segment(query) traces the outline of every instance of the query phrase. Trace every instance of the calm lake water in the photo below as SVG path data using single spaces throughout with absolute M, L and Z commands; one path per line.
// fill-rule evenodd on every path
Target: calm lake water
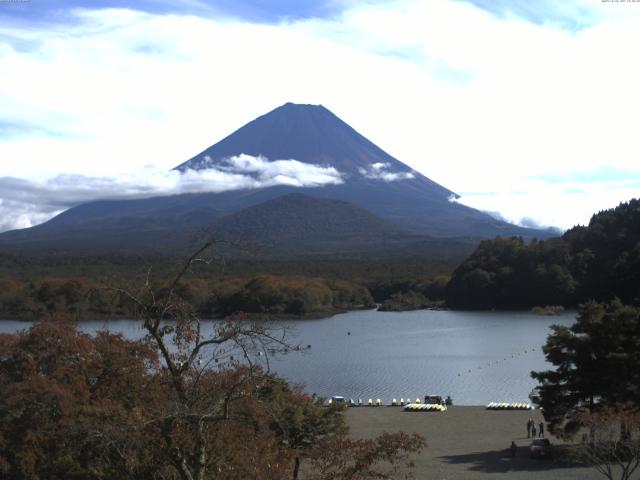
M 271 368 L 289 380 L 306 385 L 306 390 L 324 396 L 339 395 L 356 399 L 381 398 L 386 404 L 392 399 L 423 397 L 426 393 L 452 396 L 456 404 L 474 405 L 485 404 L 491 401 L 528 402 L 528 394 L 535 385 L 529 374 L 533 370 L 541 370 L 551 367 L 545 361 L 541 348 L 545 341 L 551 324 L 571 325 L 574 321 L 574 313 L 551 318 L 522 313 L 500 312 L 412 311 L 408 312 L 355 311 L 324 319 L 280 322 L 287 330 L 291 341 L 311 348 L 303 352 L 293 352 L 271 361 Z M 91 332 L 106 328 L 113 331 L 122 331 L 128 338 L 140 338 L 143 334 L 140 323 L 121 320 L 108 322 L 88 321 L 79 323 L 80 330 Z M 0 332 L 11 332 L 28 327 L 28 322 L 0 321 Z

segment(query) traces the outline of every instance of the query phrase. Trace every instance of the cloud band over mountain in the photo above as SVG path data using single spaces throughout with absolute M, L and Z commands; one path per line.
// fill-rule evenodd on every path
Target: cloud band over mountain
M 201 170 L 169 171 L 149 167 L 132 174 L 113 177 L 99 177 L 65 174 L 41 181 L 29 180 L 12 177 L 0 177 L 0 231 L 29 227 L 45 221 L 72 206 L 99 199 L 132 199 L 189 193 L 218 192 L 239 189 L 249 189 L 283 185 L 302 187 L 314 187 L 342 183 L 342 175 L 334 167 L 309 164 L 292 159 L 270 161 L 264 157 L 243 154 L 225 159 L 222 165 Z
M 368 169 L 360 168 L 359 171 L 363 176 L 370 179 L 381 180 L 387 182 L 395 181 L 405 179 L 411 179 L 416 177 L 412 172 L 396 172 L 389 170 L 390 166 L 388 163 L 373 163 Z

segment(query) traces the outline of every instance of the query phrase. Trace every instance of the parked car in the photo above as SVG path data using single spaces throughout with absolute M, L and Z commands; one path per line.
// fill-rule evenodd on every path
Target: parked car
M 538 405 L 539 405 L 541 398 L 541 391 L 540 387 L 536 387 L 529 393 L 529 398 L 533 404 Z
M 552 447 L 551 443 L 548 439 L 544 438 L 537 438 L 532 441 L 530 448 L 530 454 L 531 458 L 552 458 Z
M 440 395 L 425 395 L 424 399 L 424 403 L 429 404 L 433 404 L 444 405 L 444 401 Z

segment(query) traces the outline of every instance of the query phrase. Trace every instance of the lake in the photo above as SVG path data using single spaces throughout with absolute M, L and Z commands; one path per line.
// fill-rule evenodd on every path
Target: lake
M 278 322 L 286 328 L 292 341 L 311 348 L 302 352 L 293 352 L 271 361 L 271 368 L 291 381 L 306 384 L 306 390 L 324 396 L 339 395 L 356 399 L 381 398 L 386 404 L 393 398 L 420 398 L 427 394 L 450 395 L 456 404 L 473 405 L 485 404 L 491 401 L 528 402 L 528 394 L 536 384 L 529 376 L 531 371 L 550 368 L 541 350 L 552 324 L 572 325 L 576 314 L 570 313 L 555 317 L 546 317 L 518 312 L 475 312 L 441 311 L 381 312 L 370 310 L 350 312 L 323 319 Z M 90 333 L 105 328 L 114 331 L 122 331 L 128 338 L 140 338 L 143 334 L 140 323 L 124 320 L 110 322 L 94 321 L 80 322 L 79 329 Z M 27 322 L 0 321 L 0 332 L 10 332 L 29 327 Z

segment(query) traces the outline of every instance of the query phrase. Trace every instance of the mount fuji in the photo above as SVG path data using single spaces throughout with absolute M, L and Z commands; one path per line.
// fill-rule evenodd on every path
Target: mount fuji
M 448 238 L 467 244 L 499 235 L 542 239 L 554 235 L 555 231 L 524 228 L 498 220 L 487 214 L 456 202 L 457 195 L 386 153 L 323 106 L 287 103 L 245 125 L 230 135 L 175 168 L 180 173 L 216 172 L 242 181 L 241 188 L 128 200 L 100 200 L 73 207 L 44 223 L 27 229 L 10 231 L 0 235 L 0 251 L 95 251 L 158 252 L 186 248 L 195 232 L 205 229 L 218 238 L 248 240 L 266 244 L 265 254 L 296 255 L 358 252 L 411 251 L 445 243 Z

